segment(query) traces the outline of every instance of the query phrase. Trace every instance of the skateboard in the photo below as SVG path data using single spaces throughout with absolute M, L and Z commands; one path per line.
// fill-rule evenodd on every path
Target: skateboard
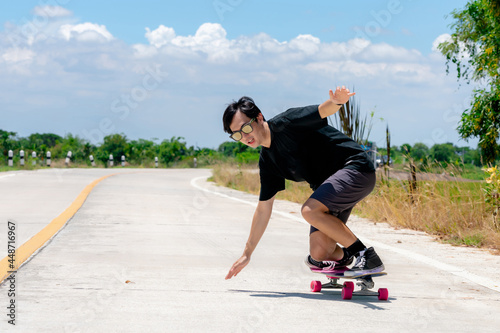
M 348 270 L 348 268 L 344 268 L 335 270 L 327 271 L 316 268 L 310 268 L 312 272 L 326 275 L 330 282 L 322 284 L 321 281 L 312 281 L 310 285 L 312 292 L 319 292 L 323 289 L 342 289 L 341 295 L 343 300 L 347 300 L 351 299 L 353 295 L 364 296 L 378 296 L 378 300 L 388 300 L 389 294 L 387 288 L 379 288 L 377 292 L 371 290 L 375 285 L 373 281 L 373 277 L 377 277 L 387 275 L 387 273 L 383 272 L 352 277 L 350 276 L 344 276 L 344 272 Z M 359 281 L 357 284 L 361 290 L 355 291 L 355 286 L 353 281 L 346 281 L 342 284 L 337 283 L 339 279 L 351 279 Z

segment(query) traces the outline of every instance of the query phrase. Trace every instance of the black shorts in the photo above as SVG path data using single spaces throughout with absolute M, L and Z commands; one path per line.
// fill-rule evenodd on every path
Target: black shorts
M 356 170 L 346 169 L 341 169 L 324 181 L 314 192 L 310 197 L 319 201 L 329 209 L 329 213 L 337 217 L 342 221 L 346 223 L 354 206 L 369 194 L 371 193 L 375 186 L 376 180 L 376 176 L 375 172 L 361 172 Z M 311 225 L 310 234 L 318 230 Z

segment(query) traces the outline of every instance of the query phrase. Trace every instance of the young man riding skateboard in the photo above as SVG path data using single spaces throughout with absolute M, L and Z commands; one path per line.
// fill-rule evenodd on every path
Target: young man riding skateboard
M 229 133 L 231 138 L 253 148 L 262 147 L 259 163 L 261 188 L 258 205 L 254 214 L 249 237 L 242 255 L 233 265 L 227 274 L 226 280 L 236 276 L 249 262 L 252 254 L 265 231 L 271 216 L 273 205 L 277 192 L 285 189 L 285 179 L 308 182 L 314 191 L 310 198 L 303 204 L 301 211 L 303 217 L 310 225 L 310 254 L 306 259 L 306 265 L 327 270 L 344 267 L 351 264 L 355 256 L 357 258 L 353 267 L 345 272 L 345 276 L 357 276 L 384 271 L 384 265 L 373 248 L 367 248 L 345 224 L 354 206 L 372 191 L 376 183 L 375 169 L 371 160 L 360 145 L 333 127 L 328 125 L 327 117 L 337 112 L 354 94 L 344 87 L 329 91 L 329 99 L 321 104 L 289 109 L 266 122 L 259 109 L 251 98 L 244 97 L 228 106 L 223 114 L 223 123 L 225 132 Z

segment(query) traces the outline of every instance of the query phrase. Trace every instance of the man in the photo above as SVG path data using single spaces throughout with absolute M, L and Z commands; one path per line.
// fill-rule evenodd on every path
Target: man
M 266 121 L 259 109 L 251 98 L 245 97 L 227 107 L 223 116 L 224 130 L 229 133 L 231 138 L 253 148 L 262 147 L 259 163 L 261 188 L 258 205 L 254 214 L 249 237 L 242 255 L 233 265 L 227 275 L 226 280 L 236 276 L 248 263 L 269 222 L 276 193 L 285 189 L 285 179 L 296 181 L 307 181 L 314 191 L 310 198 L 303 204 L 301 212 L 304 219 L 311 225 L 310 234 L 310 254 L 306 259 L 306 266 L 327 269 L 340 268 L 351 264 L 355 256 L 357 259 L 353 267 L 345 272 L 345 276 L 357 276 L 384 271 L 384 265 L 373 248 L 367 248 L 346 225 L 347 220 L 353 207 L 373 190 L 376 180 L 375 169 L 371 160 L 360 145 L 328 124 L 327 117 L 337 112 L 354 94 L 344 87 L 329 91 L 329 99 L 320 105 L 314 105 L 290 109 Z

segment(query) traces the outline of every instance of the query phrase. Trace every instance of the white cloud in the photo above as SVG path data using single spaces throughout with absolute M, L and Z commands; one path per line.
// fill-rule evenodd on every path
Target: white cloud
M 217 23 L 205 23 L 199 27 L 194 36 L 176 36 L 174 29 L 161 25 L 156 29 L 152 31 L 147 27 L 145 37 L 148 39 L 149 43 L 157 48 L 164 48 L 164 54 L 180 53 L 182 54 L 191 53 L 194 55 L 199 52 L 205 53 L 208 57 L 209 61 L 217 62 L 224 61 L 234 61 L 238 59 L 239 50 L 235 50 L 232 46 L 235 42 L 230 42 L 226 37 L 227 33 L 223 27 Z M 144 57 L 155 54 L 151 49 L 135 45 L 134 47 L 138 57 Z
M 396 61 L 401 62 L 418 62 L 422 59 L 422 55 L 419 51 L 415 50 L 410 50 L 403 47 L 399 47 L 390 45 L 386 43 L 381 43 L 377 44 L 370 44 L 361 54 L 361 59 L 371 62 L 371 61 L 375 61 L 392 62 Z
M 69 10 L 60 6 L 44 5 L 46 6 L 36 6 L 33 10 L 33 15 L 38 16 L 50 18 L 68 17 L 73 15 L 72 11 Z
M 261 33 L 254 36 L 249 37 L 245 36 L 240 37 L 233 42 L 233 46 L 241 50 L 247 54 L 256 54 L 265 53 L 276 54 L 281 53 L 285 51 L 287 42 L 280 42 L 265 33 Z
M 0 75 L 7 79 L 13 75 L 18 80 L 25 80 L 21 77 L 29 76 L 32 72 L 32 66 L 36 55 L 35 52 L 27 48 L 21 47 L 12 47 L 7 49 L 2 53 L 0 50 Z M 2 81 L 0 79 L 0 84 Z
M 300 35 L 290 41 L 289 45 L 290 49 L 295 50 L 299 50 L 303 52 L 303 53 L 307 55 L 311 55 L 315 54 L 319 51 L 321 42 L 320 43 L 320 39 L 315 37 L 311 35 Z
M 167 27 L 161 24 L 158 28 L 152 31 L 148 28 L 146 28 L 146 32 L 147 31 L 145 35 L 151 45 L 153 45 L 158 48 L 172 41 L 175 37 L 175 32 L 173 28 Z
M 136 44 L 132 46 L 135 51 L 133 55 L 137 58 L 150 58 L 157 55 L 158 54 L 158 50 L 156 47 L 148 45 L 140 44 Z
M 85 42 L 101 42 L 110 41 L 114 39 L 112 35 L 106 28 L 104 25 L 100 25 L 87 22 L 88 23 L 76 24 L 77 25 L 65 24 L 59 28 L 59 32 L 62 37 L 68 41 L 74 39 Z
M 33 51 L 26 48 L 9 48 L 3 53 L 2 58 L 5 62 L 12 63 L 27 61 L 29 62 L 34 58 L 35 54 Z
M 432 51 L 435 52 L 441 52 L 438 50 L 438 46 L 440 43 L 447 42 L 451 41 L 451 35 L 446 33 L 447 34 L 442 34 L 440 35 L 433 41 L 432 46 Z
M 195 52 L 202 52 L 208 55 L 208 61 L 234 61 L 238 60 L 238 56 L 239 50 L 231 48 L 232 44 L 226 37 L 227 34 L 224 28 L 218 23 L 204 23 L 199 27 L 194 36 L 178 36 L 172 40 L 172 44 L 178 47 L 187 48 Z

